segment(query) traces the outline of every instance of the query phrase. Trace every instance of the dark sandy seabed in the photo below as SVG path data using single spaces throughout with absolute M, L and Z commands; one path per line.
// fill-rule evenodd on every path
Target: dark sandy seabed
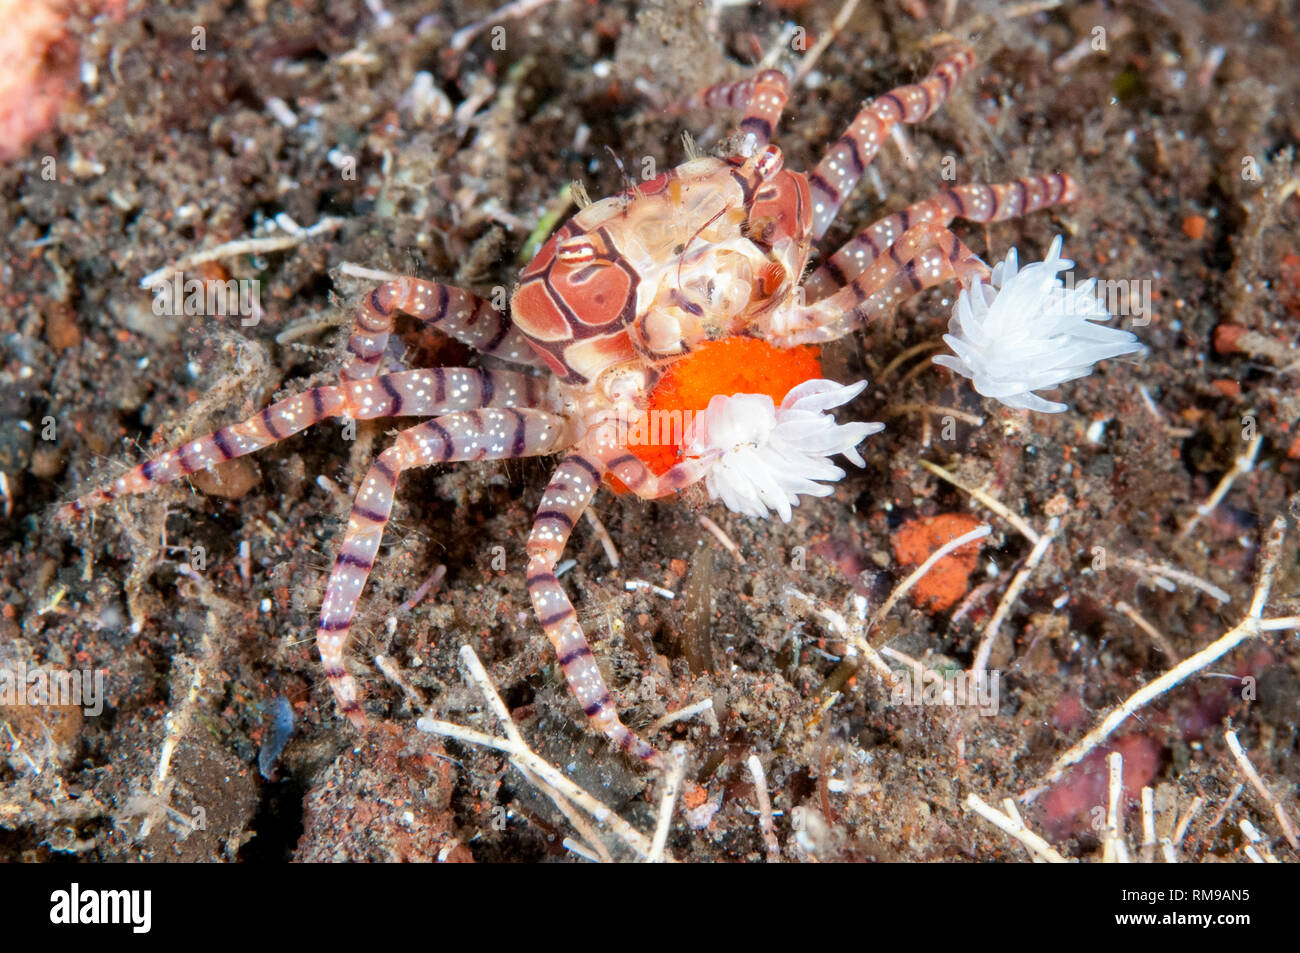
M 522 547 L 551 460 L 470 464 L 407 475 L 350 650 L 375 728 L 363 738 L 338 716 L 311 643 L 326 576 L 356 482 L 395 424 L 363 422 L 352 442 L 330 421 L 210 477 L 113 504 L 72 530 L 53 525 L 53 506 L 149 454 L 253 413 L 272 398 L 335 379 L 350 315 L 371 283 L 339 272 L 344 263 L 450 281 L 485 294 L 516 279 L 521 247 L 564 185 L 578 178 L 596 198 L 622 188 L 608 145 L 630 171 L 682 162 L 685 129 L 708 151 L 725 141 L 733 115 L 668 114 L 660 107 L 706 84 L 745 76 L 793 23 L 819 39 L 840 7 L 822 2 L 725 6 L 715 17 L 692 3 L 553 3 L 449 52 L 453 32 L 487 15 L 495 4 L 388 2 L 388 25 L 359 2 L 133 4 L 120 22 L 73 22 L 93 75 L 53 129 L 0 169 L 3 268 L 0 462 L 9 490 L 0 527 L 0 662 L 104 671 L 105 712 L 93 718 L 65 708 L 0 706 L 0 860 L 568 860 L 569 821 L 498 753 L 417 733 L 411 703 L 372 663 L 388 655 L 436 717 L 493 733 L 499 727 L 456 663 L 463 644 L 479 653 L 528 743 L 643 832 L 653 830 L 661 782 L 588 730 L 528 606 Z M 1183 659 L 1233 627 L 1247 611 L 1269 526 L 1282 513 L 1291 524 L 1265 617 L 1297 612 L 1300 441 L 1295 345 L 1300 306 L 1295 143 L 1300 131 L 1297 8 L 1284 2 L 1079 3 L 1005 20 L 987 3 L 957 3 L 952 32 L 975 19 L 978 65 L 935 117 L 906 131 L 916 166 L 888 144 L 821 247 L 942 187 L 945 157 L 959 182 L 1002 182 L 1033 172 L 1069 171 L 1085 186 L 1077 203 L 991 226 L 957 226 L 977 254 L 1037 260 L 1059 232 L 1082 275 L 1151 282 L 1146 358 L 1113 360 L 1063 390 L 1069 413 L 1031 416 L 987 402 L 914 356 L 880 381 L 890 360 L 945 330 L 951 286 L 914 298 L 892 324 L 826 349 L 827 377 L 873 381 L 851 413 L 889 426 L 863 446 L 868 464 L 783 524 L 738 518 L 696 493 L 659 505 L 601 493 L 596 506 L 624 561 L 613 571 L 588 523 L 576 529 L 566 581 L 625 718 L 636 727 L 709 697 L 714 714 L 672 724 L 654 740 L 685 743 L 690 766 L 668 849 L 679 860 L 758 860 L 765 855 L 748 755 L 763 761 L 784 859 L 1025 860 L 1025 850 L 962 806 L 971 792 L 993 805 L 1027 790 L 1112 707 L 1171 666 L 1161 646 L 1116 607 L 1132 605 Z M 1139 712 L 1110 741 L 1125 755 L 1130 794 L 1150 784 L 1161 836 L 1201 797 L 1178 853 L 1184 861 L 1245 860 L 1244 817 L 1278 859 L 1296 859 L 1266 801 L 1242 777 L 1223 740 L 1232 726 L 1273 794 L 1295 816 L 1300 682 L 1294 635 L 1280 631 L 1251 640 Z M 1059 532 L 1004 622 L 990 665 L 1003 673 L 999 711 L 893 705 L 879 676 L 859 672 L 818 720 L 829 678 L 843 682 L 844 640 L 787 589 L 851 616 L 855 592 L 877 608 L 909 570 L 893 557 L 893 537 L 913 518 L 967 511 L 993 524 L 962 617 L 901 602 L 885 622 L 890 644 L 938 669 L 965 666 L 1031 544 L 1009 524 L 918 464 L 939 463 L 1040 528 L 1059 516 Z M 943 3 L 864 2 L 793 97 L 777 139 L 791 168 L 809 170 L 866 98 L 923 75 L 942 53 Z M 260 279 L 264 319 L 155 316 L 142 276 L 201 248 L 268 233 L 280 212 L 305 227 L 334 215 L 342 226 L 285 251 L 228 256 L 198 276 Z M 1100 860 L 1104 765 L 1096 755 L 1023 812 L 1068 857 Z M 1256 435 L 1257 462 L 1186 538 L 1179 532 Z M 928 402 L 984 417 L 947 435 L 889 407 Z M 1163 589 L 1123 558 L 1176 566 L 1227 592 L 1227 604 L 1186 583 Z M 461 346 L 413 332 L 405 359 L 414 366 L 472 361 Z M 295 711 L 293 736 L 263 779 L 277 696 Z M 439 562 L 448 568 L 441 589 L 412 609 L 400 609 Z M 746 555 L 740 567 L 697 522 L 712 516 Z M 675 591 L 676 600 L 624 586 L 632 577 Z M 1135 796 L 1125 819 L 1131 843 L 1141 837 Z M 421 70 L 439 93 L 408 96 Z M 1103 28 L 1106 49 L 1072 51 Z M 184 574 L 202 546 L 204 571 Z

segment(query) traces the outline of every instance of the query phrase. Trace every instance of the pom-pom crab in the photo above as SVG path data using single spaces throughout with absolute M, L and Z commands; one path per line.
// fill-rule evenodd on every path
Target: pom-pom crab
M 575 697 L 595 728 L 632 756 L 657 764 L 660 753 L 623 724 L 555 569 L 572 530 L 603 481 L 610 480 L 647 499 L 666 496 L 706 477 L 722 449 L 683 455 L 666 469 L 653 468 L 627 444 L 664 373 L 716 340 L 747 336 L 777 350 L 834 340 L 866 325 L 921 290 L 954 278 L 965 286 L 988 277 L 988 268 L 947 228 L 955 217 L 988 223 L 1073 199 L 1076 185 L 1063 173 L 1027 178 L 1004 185 L 955 186 L 867 227 L 805 277 L 810 255 L 893 126 L 928 118 L 974 61 L 964 48 L 941 62 L 923 81 L 898 88 L 866 104 L 810 175 L 789 170 L 771 138 L 790 93 L 787 77 L 777 70 L 702 91 L 689 105 L 741 109 L 739 155 L 699 157 L 611 198 L 591 204 L 559 228 L 522 272 L 507 315 L 485 299 L 436 281 L 399 277 L 372 290 L 356 315 L 339 384 L 315 387 L 150 460 L 61 508 L 63 519 L 263 448 L 327 418 L 427 417 L 379 454 L 360 484 L 326 590 L 317 633 L 318 652 L 340 709 L 359 728 L 367 724 L 358 688 L 345 666 L 345 652 L 358 600 L 374 563 L 403 470 L 457 461 L 563 455 L 542 496 L 527 544 L 527 584 L 533 606 Z M 384 355 L 400 311 L 483 352 L 533 370 L 437 368 L 385 372 Z

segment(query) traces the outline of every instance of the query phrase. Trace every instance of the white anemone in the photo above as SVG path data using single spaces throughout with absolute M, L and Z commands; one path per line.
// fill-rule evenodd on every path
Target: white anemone
M 713 396 L 707 409 L 694 417 L 684 443 L 686 457 L 716 457 L 704 481 L 712 498 L 721 501 L 734 512 L 766 518 L 771 507 L 788 523 L 801 495 L 821 497 L 831 494 L 833 486 L 816 481 L 839 481 L 846 473 L 828 459 L 840 453 L 861 468 L 866 463 L 854 448 L 867 436 L 884 429 L 883 424 L 858 422 L 840 425 L 827 411 L 850 401 L 866 387 L 865 381 L 845 386 L 829 380 L 813 379 L 792 388 L 778 408 L 768 395 L 741 394 Z
M 1018 253 L 1014 248 L 993 268 L 990 284 L 979 283 L 960 292 L 944 339 L 956 356 L 939 355 L 932 361 L 971 379 L 977 392 L 1011 407 L 1048 412 L 1064 412 L 1068 405 L 1044 399 L 1030 392 L 1089 375 L 1095 362 L 1144 349 L 1133 333 L 1095 323 L 1111 317 L 1095 293 L 1095 278 L 1068 289 L 1057 275 L 1073 267 L 1073 261 L 1059 257 L 1063 240 L 1057 235 L 1044 261 L 1018 267 Z

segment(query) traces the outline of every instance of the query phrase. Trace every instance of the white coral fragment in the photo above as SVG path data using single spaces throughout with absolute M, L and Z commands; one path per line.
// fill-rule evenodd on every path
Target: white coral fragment
M 867 386 L 865 380 L 849 386 L 823 379 L 813 379 L 792 388 L 778 408 L 768 395 L 741 394 L 713 396 L 707 409 L 696 415 L 685 437 L 685 456 L 697 458 L 716 456 L 704 481 L 711 498 L 722 501 L 731 511 L 765 519 L 772 508 L 788 523 L 801 495 L 821 497 L 831 494 L 833 484 L 846 474 L 828 458 L 839 453 L 860 467 L 866 464 L 855 448 L 865 437 L 884 429 L 883 424 L 858 422 L 840 425 L 828 411 L 849 402 Z
M 1067 410 L 1066 404 L 1043 399 L 1031 391 L 1048 388 L 1091 374 L 1095 362 L 1144 349 L 1133 333 L 1095 323 L 1111 317 L 1095 292 L 1096 279 L 1068 288 L 1057 275 L 1073 267 L 1073 261 L 1060 258 L 1062 239 L 1056 236 L 1044 261 L 1018 267 L 1018 252 L 1014 248 L 994 267 L 989 284 L 979 283 L 960 292 L 944 339 L 956 356 L 939 355 L 932 361 L 972 380 L 975 391 L 1011 407 L 1054 413 Z

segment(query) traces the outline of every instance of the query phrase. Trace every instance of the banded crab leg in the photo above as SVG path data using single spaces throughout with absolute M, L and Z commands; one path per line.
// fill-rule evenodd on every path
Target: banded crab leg
M 711 86 L 697 93 L 686 101 L 685 108 L 730 109 L 745 109 L 744 114 L 738 125 L 739 131 L 752 137 L 755 149 L 769 144 L 789 98 L 789 82 L 785 74 L 777 70 L 765 70 L 745 80 Z
M 354 326 L 347 346 L 348 358 L 341 371 L 341 380 L 350 381 L 373 377 L 380 371 L 388 339 L 394 329 L 396 312 L 406 313 L 481 352 L 519 364 L 534 366 L 540 364 L 540 359 L 505 311 L 494 308 L 489 301 L 472 293 L 438 282 L 402 277 L 377 286 L 364 300 L 354 319 Z
M 891 314 L 899 304 L 923 290 L 955 278 L 964 286 L 988 277 L 989 269 L 951 230 L 934 223 L 922 223 L 913 226 L 886 249 L 873 265 L 844 287 L 814 303 L 790 309 L 773 329 L 776 340 L 782 346 L 832 341 L 861 328 L 874 318 Z
M 912 124 L 920 122 L 932 115 L 943 102 L 953 87 L 974 64 L 974 54 L 968 49 L 962 49 L 938 64 L 922 82 L 899 87 L 874 99 L 861 110 L 839 139 L 831 145 L 823 159 L 808 177 L 812 196 L 813 214 L 812 236 L 815 240 L 823 236 L 881 146 L 892 127 L 900 123 Z
M 537 377 L 519 372 L 458 368 L 436 368 L 400 372 L 314 388 L 272 404 L 253 417 L 185 443 L 130 470 L 110 482 L 60 507 L 56 518 L 65 521 L 118 497 L 147 492 L 152 488 L 258 450 L 301 431 L 329 417 L 349 417 L 357 419 L 411 415 L 424 416 L 488 407 L 536 407 L 543 401 L 542 385 Z
M 385 527 L 390 518 L 398 479 L 403 470 L 442 463 L 489 459 L 510 459 L 554 453 L 569 438 L 566 418 L 538 409 L 508 407 L 467 411 L 443 415 L 401 432 L 393 444 L 381 453 L 369 469 L 356 496 L 325 593 L 317 635 L 317 644 L 326 675 L 341 711 L 360 729 L 367 725 L 357 684 L 345 667 L 345 651 L 358 601 L 374 563 Z
M 812 272 L 803 285 L 806 302 L 816 302 L 847 285 L 863 272 L 903 234 L 914 225 L 928 223 L 946 227 L 956 218 L 983 223 L 1001 221 L 1031 213 L 1056 204 L 1074 201 L 1078 195 L 1078 184 L 1067 174 L 1051 174 L 1017 179 L 1011 183 L 990 185 L 974 184 L 950 188 L 876 222 L 849 241 Z
M 563 459 L 545 489 L 527 543 L 527 584 L 538 620 L 552 644 L 571 691 L 596 730 L 606 735 L 616 746 L 639 759 L 658 767 L 663 755 L 622 723 L 580 624 L 574 606 L 554 573 L 573 529 L 607 473 L 616 476 L 641 497 L 652 498 L 662 497 L 700 479 L 708 465 L 707 459 L 683 463 L 658 476 L 620 445 L 614 427 L 599 427 L 588 433 L 574 450 Z
M 521 457 L 552 452 L 569 438 L 566 419 L 535 407 L 543 401 L 538 378 L 523 373 L 462 368 L 436 368 L 407 371 L 312 389 L 273 404 L 254 417 L 192 441 L 136 467 L 109 483 L 63 506 L 57 515 L 65 520 L 119 496 L 146 492 L 158 485 L 247 454 L 299 432 L 330 416 L 349 416 L 360 419 L 412 415 L 443 415 L 401 433 L 393 445 L 380 454 L 363 481 L 326 592 L 317 639 L 326 674 L 341 709 L 358 728 L 366 725 L 355 683 L 344 667 L 344 652 L 356 603 L 367 578 L 392 507 L 392 497 L 398 474 L 405 468 L 459 460 Z

